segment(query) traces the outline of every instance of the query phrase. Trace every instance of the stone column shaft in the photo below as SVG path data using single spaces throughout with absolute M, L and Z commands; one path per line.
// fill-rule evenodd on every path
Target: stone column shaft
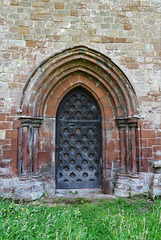
M 33 173 L 35 177 L 39 175 L 38 164 L 38 130 L 40 126 L 40 125 L 42 122 L 42 120 L 36 119 L 34 119 L 33 122 L 33 155 L 32 153 L 33 157 L 33 161 L 32 159 L 33 167 Z
M 23 181 L 24 180 L 28 179 L 28 159 L 29 161 L 28 152 L 28 142 L 30 126 L 31 121 L 29 119 L 26 121 L 21 121 L 21 156 L 20 173 L 20 177 Z
M 137 178 L 137 165 L 136 150 L 136 137 L 137 121 L 138 121 L 137 118 L 130 118 L 129 120 L 128 118 L 128 123 L 129 127 L 131 130 L 131 156 L 132 163 L 131 164 L 131 173 L 130 175 L 134 177 L 136 176 Z
M 132 172 L 136 172 L 137 171 L 136 168 L 137 170 L 136 163 L 136 138 L 135 127 L 132 127 L 131 131 L 132 139 Z
M 22 143 L 22 156 L 23 160 L 22 165 L 22 172 L 23 174 L 27 174 L 27 134 L 28 136 L 27 128 L 23 128 L 22 131 L 22 140 L 23 138 Z
M 118 119 L 116 120 L 119 128 L 120 140 L 120 159 L 121 157 L 120 161 L 121 159 L 120 169 L 119 173 L 122 175 L 126 175 L 127 171 L 126 167 L 126 163 L 125 148 L 125 139 L 126 123 L 126 119 Z
M 38 129 L 35 129 L 34 132 L 33 139 L 34 137 L 33 141 L 34 143 L 34 147 L 33 152 L 34 158 L 33 171 L 36 172 L 38 168 Z
M 21 158 L 20 177 L 23 181 L 24 180 L 29 178 L 29 175 L 33 175 L 33 173 L 36 177 L 38 174 L 38 129 L 43 119 L 41 118 L 35 118 L 24 116 L 26 117 L 22 117 L 18 118 L 21 120 Z M 29 147 L 30 149 L 27 148 Z
M 125 167 L 125 130 L 122 128 L 120 128 L 120 144 L 121 158 L 121 172 L 124 173 L 126 172 Z

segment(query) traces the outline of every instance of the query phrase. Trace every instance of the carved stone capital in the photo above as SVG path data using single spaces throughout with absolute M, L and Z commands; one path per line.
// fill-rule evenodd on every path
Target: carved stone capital
M 117 124 L 120 129 L 125 129 L 127 124 L 127 119 L 121 119 L 117 118 L 116 121 Z
M 131 117 L 127 119 L 127 122 L 128 126 L 132 128 L 132 127 L 137 128 L 138 124 L 138 118 L 136 117 Z
M 33 128 L 39 128 L 43 120 L 44 119 L 34 119 L 33 118 L 32 123 Z
M 23 128 L 27 128 L 31 125 L 32 121 L 31 119 L 26 119 L 22 118 L 22 119 L 19 118 L 21 122 L 21 127 Z
M 39 128 L 43 120 L 43 118 L 39 117 L 24 116 L 22 116 L 18 118 L 21 122 L 21 126 L 23 127 L 27 127 L 32 126 L 34 128 Z

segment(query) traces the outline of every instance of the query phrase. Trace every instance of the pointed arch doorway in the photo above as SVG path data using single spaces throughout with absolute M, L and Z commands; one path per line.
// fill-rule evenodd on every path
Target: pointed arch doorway
M 64 96 L 58 108 L 56 119 L 56 144 L 57 148 L 56 155 L 56 189 L 73 189 L 96 188 L 100 188 L 101 184 L 102 169 L 101 162 L 101 113 L 98 105 L 96 101 L 90 93 L 81 87 L 76 87 Z
M 93 186 L 94 178 L 90 178 L 86 174 L 93 172 L 89 165 L 83 170 L 83 156 L 77 155 L 76 159 L 82 163 L 82 165 L 77 167 L 76 163 L 69 165 L 69 159 L 67 169 L 66 165 L 62 166 L 60 157 L 64 157 L 64 164 L 69 153 L 74 156 L 73 150 L 79 152 L 76 147 L 72 149 L 68 142 L 69 140 L 63 142 L 58 134 L 61 130 L 59 118 L 59 110 L 64 104 L 65 96 L 80 87 L 86 92 L 89 98 L 92 96 L 100 110 L 99 115 L 102 122 L 97 124 L 102 126 L 98 134 L 100 141 L 98 147 L 100 150 L 98 160 L 102 159 L 97 166 L 98 172 L 98 178 L 96 182 L 97 187 L 102 185 L 103 193 L 113 193 L 116 185 L 117 174 L 120 178 L 130 176 L 137 176 L 137 172 L 141 170 L 141 165 L 137 138 L 138 134 L 138 122 L 137 118 L 138 110 L 138 103 L 136 94 L 132 85 L 124 73 L 106 56 L 99 52 L 84 46 L 76 46 L 51 56 L 40 64 L 33 72 L 27 81 L 23 90 L 20 105 L 22 113 L 19 119 L 20 123 L 19 146 L 18 154 L 19 156 L 18 167 L 19 176 L 24 180 L 31 176 L 42 176 L 47 190 L 55 195 L 55 184 L 57 189 L 67 187 L 71 183 L 70 187 L 74 187 L 74 179 L 76 179 L 75 183 L 79 185 L 80 188 L 90 187 L 89 183 Z M 66 131 L 71 130 L 74 123 L 77 119 L 67 119 L 72 121 L 67 123 L 63 114 L 64 122 L 68 128 L 64 127 L 63 135 L 70 136 Z M 60 141 L 68 145 L 66 153 L 61 147 Z M 59 186 L 58 181 L 61 177 L 65 186 Z M 128 187 L 124 184 L 118 182 L 118 192 L 122 186 Z M 82 110 L 83 106 L 81 104 L 78 110 Z M 79 188 L 76 184 L 74 188 Z M 87 145 L 91 146 L 89 141 Z M 57 136 L 55 136 L 56 132 L 57 127 Z M 76 136 L 79 136 L 78 131 Z M 81 178 L 76 177 L 81 175 Z M 72 158 L 71 160 L 77 161 Z M 67 174 L 62 176 L 61 174 Z

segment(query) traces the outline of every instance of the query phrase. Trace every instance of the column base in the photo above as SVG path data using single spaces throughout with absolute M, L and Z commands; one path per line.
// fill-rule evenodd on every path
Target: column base
M 122 169 L 121 169 L 118 174 L 118 176 L 127 176 L 127 174 L 126 170 Z
M 131 172 L 129 175 L 130 178 L 139 178 L 139 176 L 137 172 Z
M 33 172 L 32 178 L 35 179 L 42 177 L 41 176 L 40 172 L 38 171 L 34 173 Z
M 19 179 L 23 181 L 28 180 L 29 180 L 29 175 L 27 174 L 21 174 L 19 178 Z
M 116 186 L 114 190 L 114 194 L 115 196 L 124 197 L 129 197 L 129 179 L 127 174 L 126 172 L 126 176 L 124 173 L 124 175 L 119 173 L 116 181 Z

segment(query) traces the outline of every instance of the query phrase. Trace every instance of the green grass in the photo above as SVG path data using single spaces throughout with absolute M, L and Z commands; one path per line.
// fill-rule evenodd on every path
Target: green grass
M 75 239 L 85 240 L 128 239 L 138 239 L 161 240 L 161 202 L 159 199 L 153 202 L 147 199 L 120 199 L 120 198 L 113 200 L 99 200 L 90 202 L 89 200 L 79 198 L 70 202 L 69 200 L 61 199 L 61 201 L 52 199 L 49 203 L 41 200 L 31 203 L 14 202 L 11 200 L 0 199 L 0 239 L 4 240 L 9 239 L 13 240 L 20 239 L 26 240 L 39 239 L 77 240 Z

